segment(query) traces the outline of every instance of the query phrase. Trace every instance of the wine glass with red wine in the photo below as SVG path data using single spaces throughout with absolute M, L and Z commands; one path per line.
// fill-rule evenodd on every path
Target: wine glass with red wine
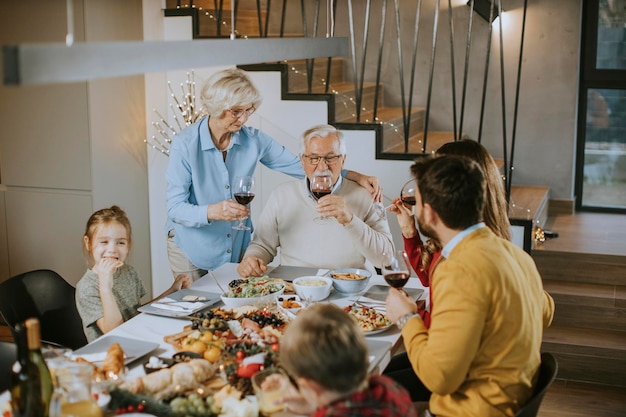
M 315 171 L 310 181 L 310 190 L 312 194 L 316 201 L 332 192 L 333 182 L 332 176 L 329 172 L 325 171 Z M 319 216 L 314 219 L 316 222 L 323 221 L 327 220 L 327 217 Z
M 408 281 L 411 269 L 407 254 L 404 250 L 399 250 L 391 253 L 385 254 L 382 269 L 382 273 L 385 280 L 390 286 L 398 289 L 402 289 Z
M 235 181 L 233 189 L 233 195 L 235 199 L 239 204 L 246 205 L 250 203 L 254 199 L 255 195 L 253 191 L 254 185 L 254 177 L 250 176 L 241 176 L 235 178 Z M 237 225 L 232 227 L 233 229 L 238 230 L 250 230 L 250 227 L 248 227 L 244 224 L 244 220 L 248 217 L 242 217 Z
M 417 185 L 416 181 L 414 179 L 407 181 L 404 185 L 401 190 L 400 197 L 402 202 L 407 206 L 415 206 L 416 202 L 416 196 Z

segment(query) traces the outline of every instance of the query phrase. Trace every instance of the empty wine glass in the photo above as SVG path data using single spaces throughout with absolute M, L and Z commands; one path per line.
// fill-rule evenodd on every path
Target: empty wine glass
M 405 205 L 410 206 L 415 206 L 416 202 L 416 196 L 417 185 L 416 181 L 413 179 L 406 182 L 403 186 L 401 190 L 400 196 L 401 200 Z
M 401 290 L 406 284 L 410 276 L 410 263 L 407 255 L 404 250 L 399 250 L 389 253 L 384 253 L 383 258 L 382 273 L 385 280 L 390 286 Z
M 332 176 L 329 172 L 325 171 L 315 171 L 310 181 L 310 190 L 312 194 L 316 201 L 332 192 L 333 182 Z M 323 216 L 315 217 L 314 221 L 318 222 L 327 220 L 327 218 Z
M 235 178 L 235 181 L 233 189 L 233 195 L 235 199 L 239 204 L 246 205 L 250 203 L 254 199 L 255 195 L 253 191 L 254 185 L 254 177 L 250 176 L 240 176 Z M 233 229 L 238 230 L 252 230 L 244 224 L 244 220 L 248 217 L 242 217 L 237 225 L 232 227 Z

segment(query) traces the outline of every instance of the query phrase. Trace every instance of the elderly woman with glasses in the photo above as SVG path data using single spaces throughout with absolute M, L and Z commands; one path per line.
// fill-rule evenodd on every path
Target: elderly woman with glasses
M 252 176 L 259 162 L 271 169 L 279 171 L 296 178 L 305 178 L 299 158 L 273 139 L 256 128 L 245 126 L 247 120 L 261 104 L 262 97 L 244 70 L 232 68 L 220 71 L 212 75 L 202 87 L 200 99 L 207 115 L 195 123 L 182 130 L 173 140 L 166 174 L 168 219 L 166 229 L 168 236 L 168 256 L 173 275 L 188 274 L 195 279 L 227 262 L 239 262 L 251 238 L 251 230 L 234 230 L 232 223 L 250 215 L 248 207 L 235 201 L 232 188 L 236 177 Z M 349 171 L 343 174 L 356 181 L 370 192 L 375 200 L 380 198 L 380 188 L 377 178 Z

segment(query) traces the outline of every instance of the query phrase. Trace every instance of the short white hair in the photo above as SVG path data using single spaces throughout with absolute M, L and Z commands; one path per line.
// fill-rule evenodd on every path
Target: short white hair
M 343 133 L 335 128 L 334 126 L 326 124 L 321 124 L 312 127 L 308 129 L 301 135 L 300 146 L 300 155 L 304 154 L 305 150 L 313 138 L 318 137 L 323 138 L 328 136 L 333 133 L 334 133 L 339 141 L 339 151 L 341 155 L 346 155 L 347 149 L 343 135 Z
M 200 99 L 208 115 L 215 117 L 220 117 L 225 111 L 234 107 L 251 105 L 257 110 L 262 102 L 262 97 L 245 71 L 237 68 L 230 68 L 218 72 L 212 75 L 205 83 L 202 88 Z

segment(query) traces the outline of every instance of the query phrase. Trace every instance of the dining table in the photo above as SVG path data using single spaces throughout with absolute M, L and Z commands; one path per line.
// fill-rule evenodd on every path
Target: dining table
M 170 358 L 177 352 L 174 345 L 166 341 L 168 336 L 179 333 L 192 321 L 187 317 L 169 317 L 165 315 L 141 312 L 106 334 L 96 339 L 73 353 L 78 356 L 104 355 L 111 342 L 122 340 L 132 349 L 137 346 L 136 351 L 128 357 L 126 379 L 145 375 L 145 370 L 142 364 L 146 363 L 150 357 Z M 394 324 L 384 330 L 366 334 L 370 362 L 369 373 L 381 373 L 390 361 L 393 352 L 402 346 L 401 333 Z M 343 294 L 333 289 L 327 299 L 318 302 L 330 302 L 342 307 L 356 304 L 373 308 L 377 311 L 384 313 L 384 291 L 388 291 L 388 286 L 381 275 L 372 275 L 365 291 L 358 294 Z M 214 295 L 217 301 L 209 306 L 213 308 L 223 306 L 220 296 L 222 292 L 221 288 L 226 288 L 230 281 L 241 278 L 237 272 L 238 263 L 227 263 L 214 270 L 193 282 L 189 290 Z M 418 279 L 410 279 L 405 288 L 416 300 L 423 300 L 427 294 Z M 281 276 L 288 281 L 298 276 L 298 268 L 291 268 L 293 276 Z M 315 275 L 325 275 L 329 270 L 320 268 Z M 378 290 L 375 298 L 369 298 L 368 293 L 374 289 Z M 310 275 L 311 269 L 307 268 L 306 272 Z M 268 276 L 273 277 L 270 269 Z

